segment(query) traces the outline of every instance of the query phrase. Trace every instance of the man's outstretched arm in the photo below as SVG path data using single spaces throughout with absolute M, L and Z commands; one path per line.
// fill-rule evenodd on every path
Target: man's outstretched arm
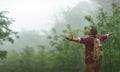
M 108 37 L 112 35 L 112 32 L 108 32 L 108 33 L 104 35 L 99 37 L 101 42 L 102 41 L 103 41 L 107 39 Z

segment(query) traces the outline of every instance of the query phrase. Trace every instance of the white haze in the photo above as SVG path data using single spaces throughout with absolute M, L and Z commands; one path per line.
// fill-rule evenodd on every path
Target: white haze
M 63 10 L 67 11 L 68 7 L 69 8 L 73 9 L 73 13 L 76 12 L 74 13 L 78 12 L 77 16 L 78 15 L 82 17 L 83 19 L 84 18 L 84 14 L 85 16 L 87 11 L 89 16 L 89 8 L 90 8 L 90 11 L 92 7 L 93 10 L 92 11 L 94 11 L 94 7 L 96 8 L 96 7 L 95 3 L 93 3 L 89 0 L 0 0 L 0 10 L 3 11 L 9 11 L 10 13 L 6 15 L 10 17 L 11 17 L 16 21 L 9 27 L 11 28 L 15 31 L 18 31 L 19 33 L 20 38 L 19 39 L 15 39 L 15 43 L 13 44 L 6 42 L 5 43 L 0 49 L 5 49 L 7 50 L 12 49 L 16 49 L 18 50 L 25 47 L 26 46 L 36 47 L 38 45 L 43 45 L 48 46 L 50 45 L 48 39 L 47 41 L 47 36 L 43 36 L 40 34 L 39 36 L 39 33 L 44 32 L 45 34 L 46 30 L 48 33 L 50 29 L 53 27 L 57 28 L 58 27 L 62 29 L 58 24 L 56 26 L 55 19 L 55 15 L 59 14 L 58 15 L 57 17 L 59 17 L 61 11 Z M 78 19 L 80 19 L 82 19 L 75 15 L 76 17 L 72 20 L 76 20 L 77 18 L 76 24 L 80 23 L 79 22 Z M 80 14 L 78 13 L 82 11 L 84 12 L 82 13 Z M 87 7 L 86 7 L 87 5 L 91 7 Z M 70 23 L 73 24 L 75 23 Z M 92 6 L 93 4 L 94 6 Z M 80 15 L 82 14 L 82 16 Z M 74 22 L 76 21 L 72 21 Z
M 16 31 L 21 31 L 22 29 L 29 30 L 35 30 L 41 32 L 39 31 L 45 30 L 49 31 L 51 28 L 52 26 L 53 28 L 53 18 L 54 14 L 58 13 L 61 9 L 66 9 L 67 7 L 71 7 L 71 8 L 73 7 L 81 1 L 90 1 L 88 0 L 0 0 L 0 11 L 9 11 L 10 13 L 9 12 L 8 16 L 13 18 L 16 21 L 9 27 L 12 29 Z

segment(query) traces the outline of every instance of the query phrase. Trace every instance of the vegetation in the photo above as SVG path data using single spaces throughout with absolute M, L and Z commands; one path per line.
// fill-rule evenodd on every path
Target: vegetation
M 66 36 L 73 36 L 77 37 L 79 35 L 79 31 L 81 30 L 76 30 L 71 28 L 70 24 L 67 24 L 67 29 L 64 30 L 63 29 L 61 35 L 60 33 L 59 35 L 55 29 L 52 29 L 52 36 L 48 36 L 49 41 L 52 48 L 51 50 L 45 50 L 49 48 L 47 48 L 43 45 L 38 46 L 36 49 L 28 46 L 24 48 L 21 52 L 14 51 L 9 52 L 9 54 L 5 60 L 1 60 L 0 63 L 0 72 L 84 72 L 85 68 L 84 55 L 84 51 L 85 49 L 83 45 L 71 42 L 69 42 L 63 38 Z M 119 39 L 120 31 L 120 10 L 120 6 L 116 4 L 112 4 L 112 12 L 113 13 L 109 14 L 103 9 L 100 9 L 98 14 L 96 18 L 97 20 L 97 21 L 92 18 L 92 16 L 85 16 L 85 19 L 92 25 L 96 26 L 99 31 L 99 35 L 105 34 L 106 32 L 111 31 L 113 32 L 113 35 L 106 40 L 103 44 L 104 57 L 102 65 L 102 72 L 120 72 L 120 67 L 120 46 L 118 45 L 120 42 L 120 37 Z M 85 36 L 88 27 L 83 28 L 85 29 L 83 33 L 85 32 Z M 37 48 L 37 52 L 36 50 Z
M 5 14 L 9 12 L 5 11 L 1 11 L 0 14 L 0 45 L 3 45 L 5 41 L 7 41 L 13 43 L 14 43 L 14 41 L 13 36 L 16 35 L 14 36 L 18 38 L 19 36 L 18 37 L 17 32 L 15 32 L 8 27 L 15 21 L 12 19 L 8 18 Z M 0 51 L 0 58 L 3 59 L 6 57 L 7 53 L 7 51 Z
M 12 37 L 10 36 L 13 35 L 14 35 L 18 38 L 17 32 L 15 32 L 8 27 L 14 22 L 14 20 L 9 18 L 6 16 L 4 15 L 9 12 L 5 11 L 1 11 L 0 14 L 0 44 L 3 44 L 4 41 L 8 41 L 9 42 L 14 43 L 14 41 Z

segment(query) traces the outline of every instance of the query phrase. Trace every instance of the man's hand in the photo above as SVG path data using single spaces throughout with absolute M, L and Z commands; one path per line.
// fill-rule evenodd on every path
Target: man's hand
M 112 32 L 108 32 L 109 36 L 112 35 Z
M 73 38 L 74 37 L 66 37 L 64 38 L 71 41 Z

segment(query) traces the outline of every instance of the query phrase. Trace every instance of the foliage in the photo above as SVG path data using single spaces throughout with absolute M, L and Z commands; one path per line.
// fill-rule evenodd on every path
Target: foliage
M 3 41 L 7 41 L 13 43 L 14 43 L 14 41 L 12 37 L 10 36 L 13 35 L 14 35 L 18 38 L 17 32 L 15 32 L 8 27 L 14 22 L 14 20 L 9 18 L 6 16 L 4 15 L 9 12 L 5 11 L 1 11 L 0 14 L 0 43 L 3 44 Z

